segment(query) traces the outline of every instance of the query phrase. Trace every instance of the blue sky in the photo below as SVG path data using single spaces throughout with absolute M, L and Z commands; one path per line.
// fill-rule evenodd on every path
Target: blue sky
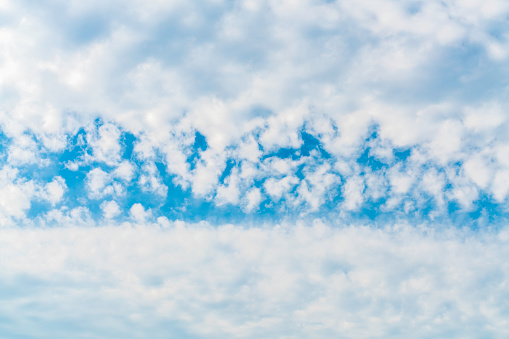
M 440 1 L 210 0 L 194 1 L 0 1 L 0 283 L 0 337 L 13 338 L 169 338 L 331 338 L 392 338 L 507 337 L 509 332 L 507 296 L 509 269 L 507 265 L 509 198 L 508 79 L 509 37 L 507 33 L 509 5 L 502 0 Z

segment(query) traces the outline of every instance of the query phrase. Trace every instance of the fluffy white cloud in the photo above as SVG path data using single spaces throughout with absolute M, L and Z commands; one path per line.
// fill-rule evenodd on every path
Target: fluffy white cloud
M 504 170 L 496 173 L 496 174 L 493 181 L 493 186 L 492 190 L 495 198 L 497 201 L 502 202 L 504 201 L 509 191 L 509 172 L 508 170 Z
M 334 193 L 333 186 L 340 184 L 340 178 L 336 175 L 330 173 L 331 166 L 328 164 L 324 164 L 312 170 L 306 171 L 304 180 L 302 180 L 298 190 L 298 198 L 306 202 L 309 206 L 309 211 L 312 212 L 317 211 L 327 198 L 328 198 Z
M 44 188 L 44 196 L 48 201 L 54 205 L 59 202 L 62 198 L 67 188 L 67 187 L 63 178 L 58 176 L 54 178 L 51 182 L 47 183 Z
M 415 180 L 415 174 L 406 172 L 406 173 L 401 172 L 400 166 L 395 166 L 391 169 L 391 173 L 387 176 L 389 176 L 389 180 L 391 187 L 392 192 L 396 194 L 403 194 L 407 193 L 410 189 Z
M 120 132 L 117 126 L 110 123 L 100 126 L 97 131 L 93 130 L 88 135 L 90 139 L 88 142 L 93 151 L 94 160 L 103 162 L 109 165 L 116 165 L 120 160 L 120 154 L 121 148 L 119 142 Z
M 113 172 L 114 175 L 119 178 L 123 180 L 128 182 L 132 180 L 134 176 L 135 170 L 135 168 L 130 162 L 126 161 L 122 161 L 115 169 Z
M 256 188 L 254 188 L 250 190 L 250 191 L 246 193 L 244 201 L 244 208 L 247 213 L 251 212 L 257 209 L 262 199 L 262 195 L 260 189 Z
M 142 168 L 142 173 L 139 177 L 138 182 L 141 187 L 143 191 L 153 193 L 161 197 L 166 198 L 168 191 L 168 187 L 164 184 L 163 184 L 156 167 L 154 163 L 145 163 Z
M 5 166 L 0 171 L 0 225 L 5 226 L 13 224 L 13 218 L 19 220 L 23 219 L 31 206 L 31 202 L 36 196 L 40 187 L 32 180 L 27 180 L 19 176 L 19 171 L 16 169 L 9 166 Z
M 30 208 L 30 194 L 33 189 L 30 185 L 27 186 L 26 184 L 20 185 L 9 184 L 1 188 L 0 208 L 3 216 L 20 218 L 25 216 L 25 212 Z
M 270 178 L 264 183 L 264 187 L 265 191 L 273 200 L 278 201 L 288 193 L 299 181 L 298 177 L 292 176 L 286 176 L 278 180 L 274 178 Z
M 363 192 L 365 188 L 365 186 L 362 179 L 358 177 L 352 177 L 348 179 L 348 180 L 342 188 L 345 199 L 343 203 L 343 208 L 347 211 L 354 211 L 359 209 L 364 200 Z
M 151 215 L 151 211 L 150 209 L 146 210 L 145 209 L 142 204 L 138 203 L 136 203 L 131 206 L 130 210 L 130 214 L 133 219 L 137 222 L 140 223 L 144 223 Z
M 104 189 L 111 181 L 110 175 L 106 172 L 99 168 L 96 168 L 87 173 L 87 185 L 89 192 L 90 197 L 100 197 L 106 193 Z
M 109 196 L 120 196 L 125 195 L 126 191 L 125 186 L 121 182 L 115 181 L 113 175 L 106 171 L 100 168 L 94 168 L 86 174 L 86 186 L 88 190 L 88 194 L 89 198 L 94 199 L 100 199 Z M 113 174 L 117 174 L 119 173 L 113 170 Z
M 225 181 L 224 185 L 218 187 L 217 191 L 216 200 L 216 204 L 220 206 L 226 204 L 233 204 L 237 205 L 239 201 L 240 194 L 240 190 L 238 186 L 238 172 L 235 168 Z
M 100 206 L 105 218 L 107 219 L 111 219 L 121 214 L 121 211 L 119 205 L 114 201 L 104 201 Z

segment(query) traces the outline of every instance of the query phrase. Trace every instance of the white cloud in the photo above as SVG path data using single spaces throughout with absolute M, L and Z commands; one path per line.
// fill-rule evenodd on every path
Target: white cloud
M 486 164 L 486 160 L 479 156 L 474 156 L 466 161 L 463 166 L 466 176 L 482 189 L 485 189 L 488 185 L 493 176 L 490 170 L 489 165 Z
M 105 171 L 100 168 L 95 168 L 87 173 L 86 178 L 86 185 L 88 192 L 88 197 L 92 199 L 99 199 L 103 198 L 107 196 L 123 196 L 126 192 L 125 187 L 119 182 L 115 181 L 111 174 Z
M 116 177 L 128 182 L 132 180 L 134 176 L 135 170 L 133 164 L 128 161 L 123 161 L 114 169 L 113 173 Z
M 85 206 L 80 206 L 70 209 L 65 206 L 59 209 L 54 209 L 50 210 L 42 215 L 36 222 L 42 226 L 64 226 L 68 227 L 72 226 L 89 227 L 95 226 L 95 223 L 92 217 L 91 211 Z
M 409 170 L 402 172 L 401 169 L 396 166 L 391 169 L 391 173 L 389 175 L 389 180 L 391 187 L 391 191 L 396 194 L 403 194 L 407 193 L 410 189 L 415 180 L 415 174 Z
M 246 193 L 244 201 L 244 207 L 245 211 L 249 213 L 256 210 L 259 206 L 259 205 L 262 200 L 262 195 L 260 189 L 256 188 L 252 188 L 249 192 Z
M 142 167 L 142 173 L 139 178 L 138 182 L 144 192 L 150 192 L 155 194 L 163 198 L 166 198 L 168 191 L 168 187 L 162 183 L 162 180 L 158 172 L 156 165 L 153 163 L 145 163 Z
M 5 186 L 0 190 L 1 199 L 0 197 L 0 209 L 2 213 L 2 216 L 21 218 L 25 216 L 25 212 L 30 208 L 30 191 L 32 191 L 31 187 L 26 185 L 21 185 L 9 184 Z
M 95 168 L 87 173 L 87 185 L 89 192 L 90 197 L 101 197 L 104 193 L 104 189 L 111 181 L 110 175 L 106 172 L 99 168 Z
M 430 154 L 438 159 L 440 163 L 444 163 L 458 159 L 458 158 L 461 153 L 462 143 L 463 127 L 460 122 L 452 120 L 447 120 L 440 124 L 433 140 L 430 145 Z
M 490 104 L 485 104 L 478 108 L 468 107 L 465 111 L 465 117 L 464 122 L 466 127 L 473 130 L 477 132 L 485 131 L 489 133 L 491 131 L 501 126 L 507 121 L 507 117 L 504 113 L 501 107 L 500 107 L 495 103 L 488 103 Z
M 451 198 L 459 202 L 466 210 L 470 210 L 473 206 L 473 202 L 478 198 L 479 192 L 477 188 L 467 185 L 461 185 L 463 186 L 457 185 L 451 193 Z
M 217 153 L 212 149 L 207 149 L 201 153 L 200 161 L 197 164 L 194 170 L 191 184 L 193 193 L 199 196 L 207 196 L 213 191 L 218 183 L 218 180 L 222 172 L 226 166 L 225 161 L 225 153 Z
M 346 211 L 353 211 L 358 210 L 364 201 L 364 197 L 363 192 L 365 188 L 363 181 L 360 177 L 350 177 L 343 186 L 342 190 L 344 197 L 344 201 L 342 205 Z
M 443 205 L 444 201 L 443 193 L 444 191 L 445 181 L 443 173 L 439 173 L 434 169 L 430 169 L 423 174 L 419 180 L 419 184 L 422 190 L 427 193 L 433 195 L 438 205 Z
M 146 210 L 145 209 L 142 204 L 138 203 L 136 203 L 131 206 L 130 210 L 130 214 L 134 221 L 138 222 L 139 223 L 144 223 L 151 215 L 151 211 L 150 209 Z
M 328 164 L 322 164 L 316 168 L 305 172 L 305 179 L 301 181 L 299 188 L 297 189 L 298 193 L 297 201 L 301 200 L 306 202 L 308 204 L 310 213 L 311 212 L 317 211 L 325 201 L 331 194 L 335 194 L 333 187 L 340 183 L 340 179 L 337 175 L 330 173 L 331 166 Z
M 238 154 L 239 158 L 244 159 L 246 159 L 252 162 L 258 162 L 258 161 L 262 154 L 262 152 L 260 151 L 258 143 L 251 137 L 246 141 L 242 142 L 239 146 Z
M 226 204 L 232 204 L 237 205 L 239 201 L 241 192 L 239 188 L 238 171 L 239 170 L 233 169 L 229 176 L 225 180 L 225 184 L 218 187 L 217 192 L 215 199 L 216 199 L 216 204 L 219 206 Z
M 12 288 L 0 306 L 0 314 L 10 320 L 0 326 L 4 334 L 53 337 L 59 332 L 71 337 L 84 328 L 74 325 L 73 318 L 87 323 L 86 333 L 91 336 L 103 336 L 106 322 L 108 336 L 131 338 L 150 331 L 152 337 L 162 337 L 179 330 L 179 337 L 214 337 L 253 338 L 266 337 L 325 338 L 344 336 L 349 338 L 397 336 L 423 338 L 470 337 L 502 337 L 508 334 L 507 307 L 499 301 L 507 298 L 506 286 L 509 267 L 506 261 L 509 237 L 505 227 L 494 233 L 452 230 L 433 231 L 432 225 L 425 231 L 402 225 L 380 229 L 357 226 L 332 227 L 316 221 L 313 225 L 283 225 L 267 228 L 249 228 L 229 225 L 214 227 L 204 224 L 166 223 L 164 229 L 155 224 L 136 228 L 130 225 L 89 228 L 74 227 L 27 229 L 0 229 L 2 286 Z M 55 325 L 68 323 L 64 329 Z M 30 308 L 23 306 L 30 299 Z
M 502 170 L 497 172 L 494 178 L 492 186 L 492 190 L 495 198 L 498 202 L 500 202 L 504 201 L 509 191 L 509 171 L 507 170 Z
M 298 134 L 297 130 L 304 122 L 304 118 L 309 112 L 307 104 L 304 102 L 295 107 L 290 107 L 278 113 L 278 115 L 267 118 L 268 127 L 260 137 L 261 144 L 264 148 L 269 149 L 284 147 L 290 147 L 297 148 L 302 144 Z
M 274 178 L 270 178 L 265 181 L 263 186 L 266 192 L 273 200 L 278 201 L 290 191 L 293 187 L 299 183 L 299 179 L 294 176 L 286 176 L 278 180 Z
M 103 125 L 99 127 L 97 131 L 97 135 L 92 134 L 91 140 L 88 141 L 93 150 L 93 155 L 96 161 L 100 161 L 105 163 L 109 165 L 116 165 L 120 160 L 120 155 L 121 147 L 119 143 L 120 141 L 120 132 L 117 126 L 110 123 Z
M 38 146 L 36 142 L 30 136 L 26 135 L 22 135 L 17 137 L 15 141 L 9 149 L 8 155 L 8 159 L 9 163 L 15 166 L 18 165 L 38 163 L 40 160 L 38 154 Z
M 4 226 L 11 225 L 13 222 L 12 218 L 16 218 L 19 220 L 25 218 L 27 212 L 31 206 L 31 201 L 37 194 L 39 187 L 34 181 L 25 179 L 19 176 L 19 171 L 16 169 L 9 166 L 5 166 L 0 171 L 0 225 Z
M 103 212 L 105 218 L 107 219 L 111 219 L 121 214 L 121 211 L 119 205 L 114 201 L 104 201 L 101 205 L 101 209 Z
M 365 191 L 367 197 L 376 200 L 385 196 L 386 196 L 388 189 L 388 184 L 387 179 L 384 173 L 369 173 L 365 175 L 366 193 Z
M 67 187 L 63 178 L 59 176 L 56 176 L 52 181 L 45 185 L 44 190 L 44 195 L 46 199 L 54 205 L 59 202 L 60 202 L 63 196 L 66 191 Z

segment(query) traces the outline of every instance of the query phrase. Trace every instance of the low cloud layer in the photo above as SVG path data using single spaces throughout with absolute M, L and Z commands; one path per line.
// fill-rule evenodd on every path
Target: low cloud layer
M 205 223 L 189 224 L 161 219 L 155 224 L 127 224 L 88 228 L 67 226 L 58 228 L 24 229 L 13 228 L 0 230 L 2 302 L 0 308 L 0 333 L 8 337 L 140 338 L 145 337 L 164 338 L 172 335 L 181 338 L 258 338 L 262 337 L 323 338 L 337 337 L 354 338 L 444 338 L 448 337 L 479 338 L 483 337 L 502 338 L 508 336 L 508 299 L 509 266 L 507 262 L 509 234 L 507 229 L 478 232 L 429 226 L 396 225 L 382 229 L 360 226 L 331 226 L 317 220 L 313 224 L 271 225 L 253 228 L 231 225 L 215 227 Z

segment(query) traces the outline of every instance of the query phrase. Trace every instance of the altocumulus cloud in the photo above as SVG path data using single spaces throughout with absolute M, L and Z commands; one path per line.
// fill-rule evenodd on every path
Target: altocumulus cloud
M 509 6 L 505 1 L 322 1 L 318 0 L 230 1 L 18 1 L 0 0 L 0 168 L 1 280 L 0 333 L 6 337 L 42 338 L 59 337 L 303 337 L 501 337 L 508 336 L 506 289 L 508 283 L 506 258 L 509 181 L 509 115 L 506 111 L 509 47 L 506 31 Z

